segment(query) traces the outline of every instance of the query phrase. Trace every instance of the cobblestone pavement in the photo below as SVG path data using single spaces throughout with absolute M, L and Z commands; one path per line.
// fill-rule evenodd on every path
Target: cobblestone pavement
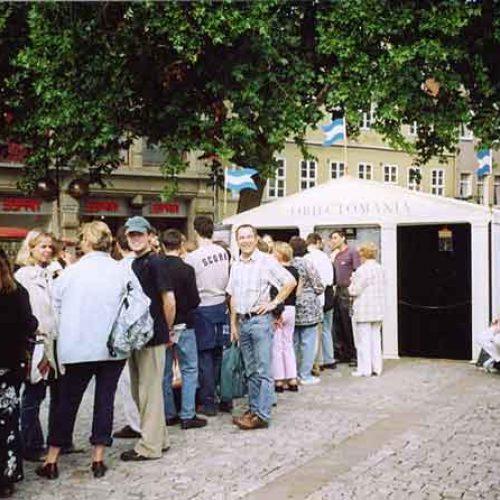
M 183 431 L 176 427 L 171 431 L 172 449 L 160 460 L 143 463 L 122 463 L 118 455 L 133 445 L 133 441 L 116 440 L 107 457 L 110 470 L 103 479 L 97 480 L 91 477 L 89 454 L 64 456 L 60 463 L 60 479 L 50 482 L 36 477 L 31 463 L 26 463 L 26 480 L 18 486 L 17 497 L 24 500 L 66 499 L 76 500 L 233 499 L 245 497 L 249 499 L 416 499 L 462 498 L 466 499 L 500 499 L 500 375 L 488 375 L 463 362 L 403 359 L 387 362 L 383 376 L 366 379 L 352 378 L 347 367 L 323 373 L 320 385 L 301 388 L 301 392 L 280 394 L 270 429 L 247 432 L 241 431 L 232 425 L 229 415 L 225 414 L 209 419 L 209 425 L 202 429 Z M 90 449 L 87 439 L 90 429 L 92 395 L 89 390 L 80 411 L 75 439 L 77 445 Z M 118 407 L 116 415 L 116 429 L 123 424 Z

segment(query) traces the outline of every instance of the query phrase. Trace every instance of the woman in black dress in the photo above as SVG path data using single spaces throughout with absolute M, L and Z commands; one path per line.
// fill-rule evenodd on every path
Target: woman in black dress
M 32 313 L 27 291 L 13 278 L 12 271 L 4 251 L 0 248 L 0 498 L 6 498 L 12 496 L 14 489 L 14 483 L 23 479 L 21 440 L 19 430 L 19 392 L 25 371 L 24 366 L 26 355 L 28 337 L 36 331 L 38 323 Z

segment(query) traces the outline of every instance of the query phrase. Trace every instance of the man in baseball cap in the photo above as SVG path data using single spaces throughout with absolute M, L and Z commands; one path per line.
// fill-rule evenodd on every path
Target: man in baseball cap
M 144 291 L 151 301 L 150 311 L 154 324 L 154 335 L 144 348 L 134 351 L 129 359 L 132 391 L 141 417 L 141 437 L 133 449 L 122 452 L 121 461 L 141 461 L 161 458 L 163 452 L 169 448 L 169 439 L 165 421 L 163 391 L 163 379 L 165 362 L 166 346 L 169 342 L 169 332 L 173 325 L 176 313 L 174 287 L 164 259 L 152 251 L 150 237 L 152 227 L 146 219 L 140 216 L 135 216 L 128 219 L 125 224 L 125 230 L 129 247 L 136 256 L 132 264 L 132 270 L 137 276 Z
M 145 234 L 149 233 L 152 228 L 151 224 L 142 216 L 133 216 L 126 221 L 125 226 L 126 235 L 127 234 L 134 232 Z

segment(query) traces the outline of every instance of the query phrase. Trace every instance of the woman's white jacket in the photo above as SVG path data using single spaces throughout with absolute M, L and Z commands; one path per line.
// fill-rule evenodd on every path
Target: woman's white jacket
M 131 279 L 133 272 L 129 272 L 108 254 L 103 252 L 93 251 L 83 256 L 78 262 L 67 267 L 61 275 L 54 283 L 53 290 L 53 301 L 59 325 L 59 334 L 57 349 L 60 362 L 66 364 L 111 360 L 117 358 L 112 358 L 108 352 L 107 343 L 110 331 L 117 314 L 121 299 L 126 289 L 127 281 Z

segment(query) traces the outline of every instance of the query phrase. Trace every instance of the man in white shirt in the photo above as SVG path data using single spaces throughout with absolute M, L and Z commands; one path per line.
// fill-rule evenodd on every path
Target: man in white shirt
M 216 416 L 218 408 L 226 411 L 231 411 L 232 401 L 225 401 L 218 407 L 216 399 L 216 386 L 220 376 L 223 345 L 228 340 L 229 324 L 225 290 L 229 279 L 229 266 L 230 260 L 228 252 L 220 246 L 212 242 L 214 227 L 213 221 L 208 216 L 197 216 L 194 221 L 194 226 L 198 248 L 192 252 L 187 254 L 185 261 L 195 269 L 196 283 L 201 301 L 199 306 L 194 313 L 194 324 L 197 344 L 199 373 L 197 400 L 198 405 L 197 412 L 207 416 Z
M 272 370 L 272 354 L 273 320 L 271 312 L 287 298 L 297 284 L 295 278 L 271 255 L 263 253 L 257 249 L 258 238 L 256 228 L 245 223 L 236 230 L 236 238 L 241 254 L 232 266 L 227 291 L 230 296 L 231 322 L 231 340 L 239 340 L 248 382 L 249 410 L 242 416 L 232 421 L 241 429 L 248 430 L 268 427 L 271 417 L 271 407 L 274 400 L 274 382 Z M 272 286 L 279 290 L 273 301 L 270 297 L 270 290 Z
M 316 233 L 310 233 L 306 240 L 308 253 L 304 257 L 314 265 L 320 276 L 322 283 L 325 288 L 325 293 L 319 298 L 322 302 L 324 313 L 321 329 L 321 342 L 319 352 L 319 363 L 321 368 L 336 369 L 336 363 L 334 357 L 334 348 L 332 331 L 333 321 L 333 285 L 334 273 L 333 266 L 328 256 L 322 250 L 322 238 L 320 234 Z

